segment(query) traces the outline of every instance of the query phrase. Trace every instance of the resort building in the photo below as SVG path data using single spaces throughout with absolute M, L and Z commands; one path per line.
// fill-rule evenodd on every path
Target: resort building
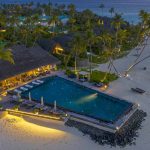
M 0 33 L 2 33 L 6 32 L 6 29 L 5 29 L 1 27 L 0 28 Z
M 39 20 L 40 24 L 44 26 L 48 26 L 49 24 L 48 23 L 50 19 L 51 21 L 52 17 L 53 16 L 48 16 L 43 13 L 39 18 Z M 63 23 L 61 24 L 66 25 L 69 19 L 69 17 L 65 15 L 60 15 L 62 16 L 58 16 L 58 19 Z M 50 26 L 55 26 L 55 24 L 51 23 Z
M 2 92 L 3 91 L 19 85 L 22 83 L 27 82 L 37 77 L 45 75 L 49 73 L 50 73 L 51 70 L 56 68 L 56 65 L 60 63 L 60 62 L 58 59 L 51 55 L 40 47 L 38 46 L 28 48 L 22 45 L 16 45 L 18 46 L 14 46 L 11 48 L 14 58 L 14 60 L 15 64 L 11 64 L 8 62 L 1 60 L 0 61 L 0 92 Z
M 51 24 L 47 23 L 52 19 L 52 16 L 47 16 L 44 14 L 40 16 L 39 15 L 38 22 L 37 23 L 43 26 L 51 26 L 52 27 L 56 25 L 52 23 Z M 58 16 L 58 18 L 64 26 L 65 25 L 66 25 L 69 19 L 69 17 L 65 15 L 61 16 Z M 20 25 L 23 25 L 26 19 L 27 18 L 23 16 L 19 16 L 18 18 L 20 22 Z
M 58 36 L 51 39 L 42 39 L 38 41 L 38 43 L 43 49 L 52 54 L 59 54 L 66 53 L 70 52 L 70 46 L 69 44 L 72 40 L 72 36 L 67 34 L 63 34 L 65 35 Z

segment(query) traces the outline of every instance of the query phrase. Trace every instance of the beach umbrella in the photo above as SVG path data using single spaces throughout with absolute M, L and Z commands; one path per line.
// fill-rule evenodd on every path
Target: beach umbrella
M 17 93 L 18 101 L 22 101 L 20 93 Z
M 31 93 L 29 91 L 29 101 L 31 101 Z
M 56 101 L 54 101 L 54 111 L 56 111 Z
M 41 104 L 43 107 L 44 104 L 44 100 L 42 96 L 41 98 Z
M 19 92 L 17 94 L 18 99 L 19 98 L 21 98 L 21 96 Z

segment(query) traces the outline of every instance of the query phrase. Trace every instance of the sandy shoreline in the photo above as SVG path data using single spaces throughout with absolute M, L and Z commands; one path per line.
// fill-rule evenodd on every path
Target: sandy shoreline
M 24 150 L 99 150 L 97 149 L 104 150 L 120 150 L 121 147 L 114 147 L 110 148 L 110 146 L 103 146 L 99 145 L 93 141 L 87 136 L 83 136 L 83 134 L 76 129 L 65 126 L 63 122 L 53 121 L 49 121 L 44 118 L 41 122 L 39 119 L 27 118 L 22 118 L 9 115 L 4 118 L 0 120 L 0 150 L 19 150 L 17 149 Z M 126 150 L 142 150 L 140 149 L 149 150 L 150 148 L 150 127 L 149 129 L 150 123 L 150 59 L 147 59 L 142 63 L 138 65 L 129 73 L 132 79 L 132 80 L 125 78 L 120 78 L 112 83 L 106 92 L 128 100 L 132 102 L 135 102 L 140 104 L 141 109 L 145 111 L 148 115 L 142 125 L 143 125 L 142 129 L 138 131 L 140 136 L 136 140 L 136 145 L 127 146 L 121 149 Z M 128 67 L 137 57 L 133 56 L 136 52 L 135 48 L 129 55 L 123 58 L 114 61 L 115 66 L 121 73 L 125 71 Z M 146 90 L 146 94 L 142 95 L 135 93 L 130 90 L 131 87 L 139 87 Z M 150 55 L 150 39 L 141 58 Z M 97 69 L 105 71 L 107 70 L 107 64 L 101 64 Z M 143 67 L 147 67 L 147 70 L 143 70 Z

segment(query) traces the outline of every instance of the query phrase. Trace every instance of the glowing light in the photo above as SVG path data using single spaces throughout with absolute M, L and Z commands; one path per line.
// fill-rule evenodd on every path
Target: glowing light
M 56 47 L 56 50 L 64 51 L 63 50 L 61 47 Z
M 100 90 L 106 90 L 108 87 L 108 85 L 103 85 L 105 86 L 100 87 Z
M 57 44 L 54 50 L 55 50 L 55 53 L 58 53 L 59 55 L 59 53 L 64 51 L 62 47 L 58 44 Z
M 7 92 L 4 92 L 0 95 L 4 96 L 7 96 Z
M 46 115 L 38 114 L 38 111 L 35 115 L 35 113 L 26 112 L 17 110 L 7 109 L 5 110 L 8 111 L 8 112 L 14 114 L 12 113 L 17 114 L 28 116 L 32 116 L 44 118 L 49 119 L 60 120 L 60 117 L 51 116 L 49 115 L 50 116 Z
M 0 32 L 6 32 L 6 30 L 2 29 L 4 30 L 0 30 Z
M 107 85 L 105 85 L 104 88 L 107 88 Z
M 119 130 L 119 127 L 116 127 L 117 130 Z
M 48 137 L 52 135 L 57 138 L 62 138 L 66 133 L 63 131 L 59 129 L 57 129 L 57 122 L 53 122 L 52 124 L 56 123 L 56 126 L 52 125 L 51 127 L 51 122 L 48 126 L 47 122 L 45 125 L 44 121 L 39 122 L 39 120 L 37 121 L 32 118 L 27 121 L 28 119 L 26 120 L 21 117 L 11 115 L 7 115 L 6 118 L 9 121 L 13 120 L 15 124 L 18 128 L 18 130 L 20 130 L 24 131 L 26 135 L 28 134 L 32 134 L 32 136 L 39 136 L 39 135 L 44 137 Z M 19 131 L 18 134 L 20 134 Z
M 93 94 L 83 97 L 76 102 L 79 104 L 86 103 L 96 99 L 98 94 L 99 93 L 94 93 L 96 94 Z
M 138 105 L 139 108 L 140 106 L 140 104 L 136 104 Z

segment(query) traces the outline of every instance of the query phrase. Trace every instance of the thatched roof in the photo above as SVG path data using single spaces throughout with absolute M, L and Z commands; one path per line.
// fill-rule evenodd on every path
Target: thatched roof
M 72 42 L 73 36 L 69 35 L 61 35 L 56 37 L 55 37 L 51 39 L 40 39 L 38 42 L 38 43 L 41 47 L 47 51 L 52 53 L 54 47 L 58 44 L 60 44 L 62 48 L 63 48 L 65 52 L 70 52 L 70 48 L 71 50 L 70 45 L 71 40 Z
M 50 64 L 56 64 L 60 63 L 58 59 L 51 55 L 40 47 L 38 46 L 37 46 L 30 48 L 26 48 L 25 46 L 21 45 L 16 45 L 18 46 L 14 46 L 11 48 L 14 58 L 15 64 L 11 64 L 8 62 L 1 60 L 0 61 L 0 81 L 8 78 L 22 73 L 25 72 L 32 70 L 41 66 L 44 66 Z

